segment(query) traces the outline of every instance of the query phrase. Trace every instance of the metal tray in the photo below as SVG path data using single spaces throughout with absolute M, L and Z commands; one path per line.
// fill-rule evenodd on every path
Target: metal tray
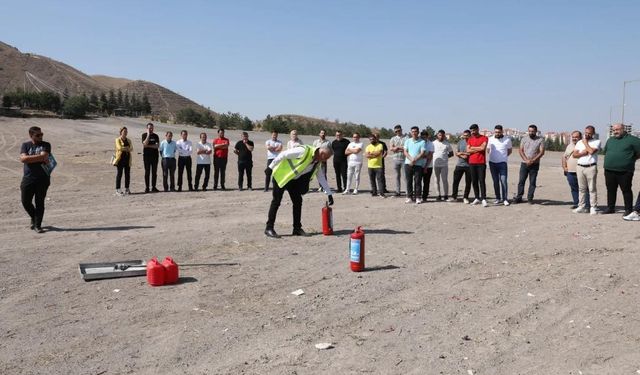
M 118 278 L 125 277 L 146 276 L 146 263 L 141 260 L 129 260 L 125 261 L 108 262 L 96 263 L 79 263 L 79 270 L 82 276 L 83 280 L 87 281 L 103 279 Z

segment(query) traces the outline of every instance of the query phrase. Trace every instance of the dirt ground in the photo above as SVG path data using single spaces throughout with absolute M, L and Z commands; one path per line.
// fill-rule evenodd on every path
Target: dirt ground
M 236 191 L 235 155 L 229 159 L 227 191 L 139 194 L 144 188 L 141 154 L 135 156 L 132 178 L 133 196 L 114 197 L 115 168 L 108 165 L 118 127 L 127 124 L 138 153 L 144 121 L 111 119 L 79 121 L 0 118 L 0 276 L 0 374 L 341 374 L 640 374 L 640 343 L 638 223 L 622 221 L 621 214 L 592 216 L 569 211 L 570 192 L 560 169 L 558 152 L 544 156 L 535 197 L 540 203 L 487 207 L 430 201 L 420 206 L 404 205 L 404 199 L 335 195 L 334 218 L 336 236 L 321 236 L 322 193 L 309 193 L 304 200 L 303 227 L 316 235 L 306 238 L 286 236 L 277 241 L 263 236 L 270 194 L 259 191 Z M 28 229 L 29 219 L 21 206 L 19 148 L 30 126 L 40 125 L 60 164 L 52 179 L 44 222 L 46 233 L 40 235 Z M 181 284 L 151 288 L 143 277 L 84 282 L 78 270 L 78 263 L 163 257 L 170 254 L 180 264 L 208 264 L 180 267 Z M 348 244 L 350 232 L 358 225 L 365 227 L 367 272 L 356 273 L 349 271 Z M 256 142 L 254 187 L 263 188 L 266 132 L 249 135 Z M 285 235 L 291 231 L 291 204 L 286 196 L 275 229 Z M 512 154 L 509 169 L 509 195 L 515 193 L 519 160 Z M 602 169 L 599 178 L 600 204 L 607 202 Z M 156 124 L 159 135 L 170 129 L 177 133 L 182 126 Z M 333 349 L 317 350 L 314 344 L 332 342 Z M 194 143 L 201 129 L 187 127 Z M 226 133 L 233 142 L 239 139 L 239 131 Z M 368 178 L 363 170 L 362 189 L 368 190 Z M 329 166 L 330 183 L 335 186 L 334 170 Z M 492 197 L 493 186 L 487 177 L 488 193 Z M 290 294 L 303 288 L 303 296 Z

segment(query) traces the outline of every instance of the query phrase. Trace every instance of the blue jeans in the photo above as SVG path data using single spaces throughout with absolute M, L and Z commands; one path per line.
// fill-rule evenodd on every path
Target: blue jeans
M 508 200 L 508 190 L 507 183 L 508 167 L 506 162 L 497 163 L 489 162 L 490 171 L 492 176 L 494 188 L 495 195 L 497 200 L 501 201 Z
M 524 188 L 527 178 L 529 178 L 529 186 L 527 195 L 527 199 L 531 201 L 533 200 L 536 187 L 537 176 L 539 169 L 539 162 L 528 166 L 526 163 L 522 162 L 520 166 L 519 177 L 518 189 L 516 199 L 521 200 L 524 194 Z
M 579 190 L 577 177 L 575 172 L 566 172 L 566 177 L 571 190 L 572 198 L 574 206 L 578 206 L 579 202 Z M 586 203 L 585 207 L 588 208 L 590 207 L 589 196 L 588 190 L 585 197 Z

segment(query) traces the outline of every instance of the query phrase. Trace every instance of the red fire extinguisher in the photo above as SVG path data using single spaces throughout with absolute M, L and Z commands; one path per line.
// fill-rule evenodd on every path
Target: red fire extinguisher
M 365 233 L 359 225 L 355 230 L 350 237 L 350 267 L 353 272 L 359 272 L 364 270 L 365 266 Z
M 322 230 L 324 235 L 333 235 L 333 224 L 332 209 L 329 205 L 328 201 L 327 201 L 322 209 Z

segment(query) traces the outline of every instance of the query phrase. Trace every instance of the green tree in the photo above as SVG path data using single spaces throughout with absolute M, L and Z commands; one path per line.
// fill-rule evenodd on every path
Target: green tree
M 242 119 L 241 130 L 248 131 L 253 130 L 253 122 L 246 116 Z
M 123 106 L 123 94 L 121 90 L 122 89 L 118 89 L 117 94 L 117 106 L 118 108 L 122 108 Z
M 127 109 L 126 110 L 128 115 L 131 115 L 132 110 L 129 95 L 127 91 L 124 95 L 123 104 L 123 108 Z
M 180 123 L 189 124 L 199 125 L 203 123 L 203 119 L 201 114 L 193 108 L 184 108 L 179 110 L 176 114 L 176 122 Z
M 107 109 L 108 101 L 105 93 L 103 91 L 100 96 L 98 105 L 99 109 L 102 114 L 106 114 L 107 113 Z
M 3 102 L 3 107 L 4 107 L 8 108 L 12 106 L 12 99 L 10 95 L 6 94 L 4 96 L 3 94 L 2 104 Z
M 144 114 L 150 114 L 152 110 L 151 103 L 150 105 L 149 99 L 146 93 L 144 93 L 142 99 L 142 109 L 141 109 Z
M 109 93 L 107 105 L 107 112 L 110 116 L 112 114 L 115 108 L 117 108 L 117 100 L 115 94 L 113 90 L 110 90 Z
M 85 96 L 82 95 L 78 96 L 74 96 L 69 98 L 65 101 L 63 106 L 62 111 L 64 117 L 73 119 L 80 118 L 84 117 L 89 109 L 90 105 L 89 100 Z

